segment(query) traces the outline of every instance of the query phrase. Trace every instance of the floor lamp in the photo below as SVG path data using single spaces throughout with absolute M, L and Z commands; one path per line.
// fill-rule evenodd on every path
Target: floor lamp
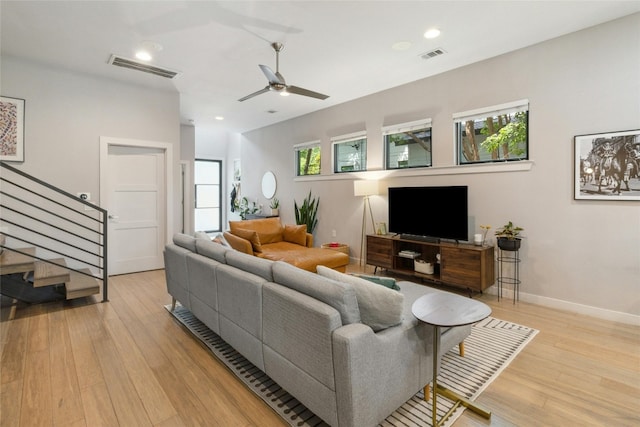
M 367 209 L 371 218 L 372 227 L 372 231 L 375 232 L 375 224 L 370 204 L 369 197 L 372 195 L 379 195 L 379 185 L 378 181 L 372 180 L 358 180 L 354 182 L 354 196 L 364 197 L 363 206 L 362 228 L 361 241 L 360 264 L 366 266 L 366 253 L 365 249 L 366 229 L 366 223 Z

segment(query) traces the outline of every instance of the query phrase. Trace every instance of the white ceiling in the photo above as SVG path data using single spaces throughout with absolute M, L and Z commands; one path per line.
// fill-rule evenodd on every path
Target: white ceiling
M 243 132 L 298 116 L 511 51 L 640 11 L 640 1 L 269 1 L 2 1 L 0 5 L 1 54 L 26 58 L 44 64 L 180 93 L 182 124 L 192 120 L 196 127 Z M 275 54 L 270 45 L 279 41 L 286 46 L 280 55 L 280 71 L 287 83 L 330 95 L 325 101 L 294 95 L 285 98 L 271 91 L 242 103 L 238 99 L 264 87 L 267 82 L 257 64 L 269 65 L 275 72 Z M 137 48 L 147 40 L 163 46 L 150 63 L 181 72 L 173 80 L 109 65 L 107 61 L 112 53 L 132 59 Z M 441 47 L 447 54 L 427 60 L 421 59 L 420 54 Z M 435 40 L 426 40 L 422 34 L 431 27 L 438 27 L 443 33 Z M 393 43 L 411 41 L 411 47 L 403 52 L 392 49 Z M 217 115 L 226 117 L 224 121 L 215 121 Z

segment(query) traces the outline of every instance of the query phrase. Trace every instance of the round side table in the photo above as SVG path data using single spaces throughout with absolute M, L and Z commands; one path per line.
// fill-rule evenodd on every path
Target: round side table
M 477 403 L 470 401 L 450 390 L 437 384 L 439 350 L 441 334 L 441 327 L 453 327 L 467 325 L 481 321 L 491 314 L 491 308 L 482 302 L 447 292 L 436 292 L 423 295 L 412 304 L 412 313 L 416 318 L 425 323 L 434 326 L 433 345 L 433 364 L 432 415 L 432 426 L 437 427 L 449 417 L 457 407 L 461 405 L 486 418 L 491 418 L 491 412 Z M 440 394 L 454 401 L 455 405 L 444 415 L 440 421 L 437 420 L 436 395 Z M 428 386 L 425 386 L 425 400 L 428 400 Z
M 349 255 L 349 251 L 350 249 L 348 245 L 340 243 L 326 243 L 321 245 L 321 248 L 325 249 L 329 249 L 339 251 Z

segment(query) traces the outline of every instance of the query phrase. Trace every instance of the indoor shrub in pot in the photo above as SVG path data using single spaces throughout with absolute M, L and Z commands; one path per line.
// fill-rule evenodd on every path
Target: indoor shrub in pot
M 317 217 L 317 213 L 319 205 L 319 198 L 312 198 L 310 190 L 308 196 L 304 200 L 302 205 L 300 207 L 294 199 L 294 204 L 296 224 L 298 225 L 307 224 L 307 232 L 312 234 L 316 226 L 318 221 Z
M 503 250 L 510 251 L 517 251 L 520 247 L 521 243 L 520 232 L 524 230 L 522 227 L 516 226 L 510 221 L 500 228 L 496 230 L 495 235 L 497 238 L 497 243 L 499 248 Z
M 280 203 L 278 199 L 274 197 L 271 201 L 270 203 L 271 215 L 275 215 L 275 216 L 279 215 L 279 207 Z

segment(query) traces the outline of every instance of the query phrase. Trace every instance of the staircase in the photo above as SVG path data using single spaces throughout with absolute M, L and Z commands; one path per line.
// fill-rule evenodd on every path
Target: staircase
M 28 303 L 40 303 L 59 300 L 68 300 L 85 297 L 103 292 L 103 302 L 108 301 L 108 284 L 106 246 L 107 224 L 107 211 L 21 171 L 1 161 L 0 163 L 0 292 L 4 296 Z

